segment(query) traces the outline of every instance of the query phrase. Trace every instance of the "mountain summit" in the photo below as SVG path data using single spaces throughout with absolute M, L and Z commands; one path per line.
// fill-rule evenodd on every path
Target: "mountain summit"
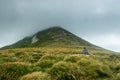
M 70 32 L 66 30 L 61 27 L 53 27 L 46 29 L 39 32 L 38 32 L 32 36 L 31 37 L 27 37 L 11 45 L 3 47 L 2 49 L 16 48 L 20 48 L 33 47 L 78 47 L 85 46 L 92 47 L 96 47 L 96 46 L 90 43 L 79 37 L 78 37 Z

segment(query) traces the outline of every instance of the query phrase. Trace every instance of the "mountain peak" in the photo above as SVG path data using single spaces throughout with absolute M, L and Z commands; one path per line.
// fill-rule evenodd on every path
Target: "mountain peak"
M 59 30 L 60 29 L 64 29 L 60 26 L 54 26 L 47 29 L 55 29 Z
M 62 31 L 67 31 L 65 29 L 59 26 L 53 26 L 55 27 L 51 27 L 47 29 L 40 31 L 37 33 L 41 32 L 39 33 L 43 32 L 50 33 L 48 32 L 53 32 L 54 33 Z

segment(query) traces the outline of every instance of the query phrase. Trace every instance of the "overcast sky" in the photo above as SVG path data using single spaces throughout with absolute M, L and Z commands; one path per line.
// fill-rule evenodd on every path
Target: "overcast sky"
M 61 26 L 66 29 L 88 41 L 99 46 L 115 51 L 119 51 L 120 53 L 120 0 L 0 0 L 0 47 L 10 44 L 11 44 L 15 42 L 40 30 L 53 26 Z

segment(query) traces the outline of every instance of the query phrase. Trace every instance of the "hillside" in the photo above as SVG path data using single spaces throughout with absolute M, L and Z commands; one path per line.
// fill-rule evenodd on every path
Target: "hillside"
M 81 47 L 85 46 L 95 49 L 103 49 L 101 48 L 96 46 L 83 39 L 79 37 L 78 37 L 70 32 L 60 27 L 53 27 L 46 29 L 38 32 L 32 36 L 31 37 L 27 37 L 11 45 L 6 46 L 1 49 L 5 49 L 18 48 L 24 48 L 29 47 L 27 48 L 34 47 Z
M 107 50 L 104 49 L 94 45 L 83 39 L 60 27 L 53 27 L 38 32 L 32 36 L 31 37 L 27 37 L 17 42 L 16 43 L 2 48 L 4 50 L 0 50 L 0 80 L 120 80 L 120 54 L 115 53 L 111 51 Z M 93 55 L 87 55 L 83 54 L 83 47 L 87 47 L 89 51 Z

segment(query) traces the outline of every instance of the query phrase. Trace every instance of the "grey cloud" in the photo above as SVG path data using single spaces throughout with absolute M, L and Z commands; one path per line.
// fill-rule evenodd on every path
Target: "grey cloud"
M 2 38 L 0 41 L 0 46 L 6 45 L 16 41 L 24 37 L 34 33 L 37 31 L 47 28 L 51 26 L 61 26 L 69 30 L 75 34 L 79 36 L 85 37 L 88 36 L 96 36 L 102 34 L 100 35 L 107 33 L 120 33 L 119 30 L 120 12 L 120 1 L 118 0 L 0 0 L 0 35 Z M 10 39 L 9 40 L 9 41 L 6 40 Z

